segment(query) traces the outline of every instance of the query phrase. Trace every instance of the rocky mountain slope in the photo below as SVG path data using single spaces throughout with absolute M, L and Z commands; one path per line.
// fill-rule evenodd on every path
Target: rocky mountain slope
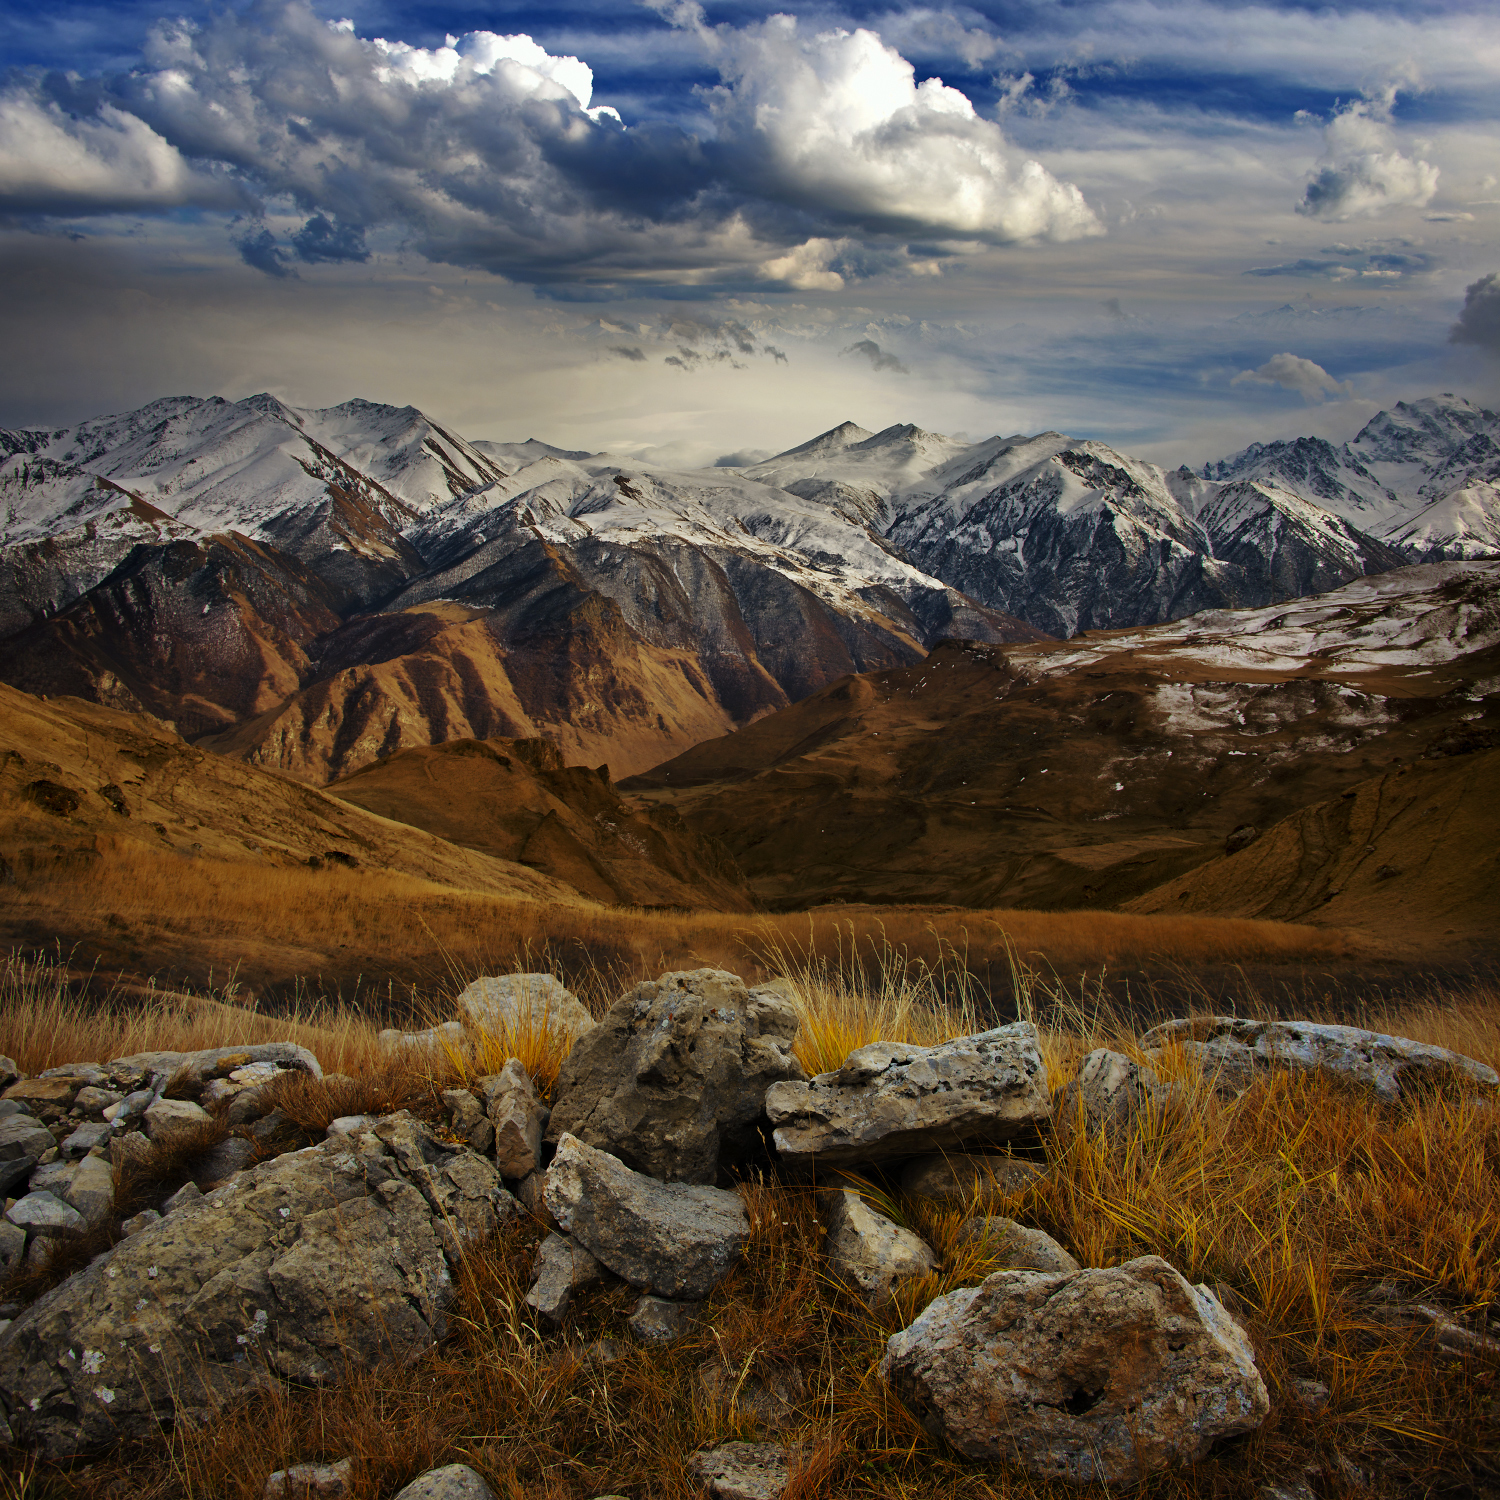
M 828 900 L 1067 908 L 1119 907 L 1148 898 L 1150 911 L 1226 910 L 1200 894 L 1208 871 L 1235 913 L 1339 924 L 1378 915 L 1389 933 L 1418 924 L 1492 939 L 1500 913 L 1495 845 L 1483 835 L 1500 767 L 1500 562 L 1430 564 L 1356 581 L 1328 594 L 1252 611 L 1208 611 L 1173 624 L 1012 647 L 946 642 L 918 666 L 852 676 L 783 711 L 627 782 L 624 787 L 726 843 L 762 900 L 787 909 Z
M 900 425 L 875 434 L 848 423 L 752 468 L 679 471 L 538 443 L 467 442 L 414 410 L 356 401 L 314 412 L 261 395 L 237 402 L 172 398 L 66 429 L 0 432 L 0 678 L 33 693 L 66 693 L 168 720 L 193 741 L 323 784 L 403 749 L 464 738 L 547 738 L 569 759 L 633 774 L 795 703 L 848 674 L 911 667 L 943 638 L 1009 644 L 1305 596 L 1423 557 L 1500 555 L 1493 460 L 1496 416 L 1450 397 L 1395 408 L 1342 450 L 1281 443 L 1194 470 L 1165 471 L 1104 446 L 1051 434 L 967 442 Z

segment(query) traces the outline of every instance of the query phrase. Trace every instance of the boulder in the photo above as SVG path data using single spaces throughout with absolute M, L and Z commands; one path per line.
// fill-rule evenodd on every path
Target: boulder
M 576 1044 L 559 1074 L 546 1139 L 556 1141 L 567 1133 L 664 1182 L 713 1183 L 720 1165 L 758 1147 L 767 1088 L 806 1076 L 791 1050 L 798 1019 L 786 996 L 775 987 L 748 991 L 738 977 L 723 970 L 703 969 L 669 973 L 636 986 L 613 1005 L 603 1021 Z
M 874 1210 L 855 1190 L 833 1189 L 819 1193 L 819 1210 L 826 1228 L 823 1251 L 834 1273 L 855 1286 L 872 1308 L 890 1300 L 896 1280 L 925 1276 L 938 1269 L 937 1257 L 923 1239 Z
M 779 1500 L 791 1481 L 792 1454 L 782 1445 L 763 1443 L 728 1442 L 712 1450 L 694 1455 L 688 1462 L 688 1468 L 712 1500 Z
M 105 1109 L 119 1102 L 124 1097 L 119 1091 L 104 1087 L 90 1086 L 81 1089 L 75 1097 L 74 1107 L 85 1115 L 101 1115 Z
M 110 1125 L 102 1121 L 80 1124 L 60 1144 L 62 1155 L 67 1158 L 76 1160 L 86 1156 L 97 1147 L 106 1145 L 111 1135 Z
M 81 1215 L 91 1229 L 103 1223 L 112 1215 L 114 1204 L 113 1173 L 107 1159 L 100 1155 L 87 1156 L 79 1163 L 71 1181 L 61 1196 Z
M 542 1138 L 549 1116 L 526 1069 L 519 1059 L 510 1058 L 500 1072 L 480 1080 L 488 1119 L 493 1131 L 495 1159 L 502 1176 L 517 1180 L 526 1178 L 540 1167 L 542 1158 Z
M 217 1143 L 195 1159 L 192 1165 L 193 1182 L 205 1190 L 213 1189 L 254 1162 L 256 1155 L 256 1146 L 253 1141 L 239 1136 L 231 1136 Z
M 448 1089 L 441 1092 L 442 1101 L 449 1112 L 454 1133 L 465 1139 L 471 1148 L 482 1155 L 488 1155 L 494 1143 L 494 1127 L 487 1117 L 484 1105 L 467 1089 Z
M 42 1155 L 56 1146 L 55 1138 L 39 1121 L 29 1114 L 16 1114 L 0 1120 L 0 1196 L 7 1195 L 14 1186 L 29 1179 Z
M 501 1041 L 519 1033 L 546 1029 L 559 1030 L 576 1039 L 595 1025 L 592 1016 L 583 1003 L 551 974 L 535 973 L 482 977 L 469 984 L 457 998 L 458 1012 L 468 1026 Z
M 1002 1216 L 986 1216 L 967 1220 L 961 1230 L 963 1238 L 982 1240 L 986 1253 L 1009 1269 L 1021 1269 L 1052 1273 L 1071 1274 L 1082 1269 L 1076 1259 L 1044 1231 Z
M 926 1048 L 880 1040 L 854 1051 L 839 1069 L 803 1082 L 777 1083 L 766 1093 L 766 1109 L 782 1161 L 794 1171 L 872 1162 L 917 1154 L 953 1151 L 977 1144 L 1003 1144 L 1047 1122 L 1051 1116 L 1046 1069 L 1033 1025 L 1020 1022 Z
M 163 1216 L 158 1210 L 148 1208 L 122 1221 L 120 1227 L 121 1235 L 128 1237 L 141 1231 L 160 1221 Z
M 912 1325 L 890 1338 L 880 1369 L 897 1394 L 931 1432 L 971 1458 L 1014 1462 L 1039 1479 L 1129 1487 L 1157 1468 L 1199 1460 L 1217 1438 L 1255 1430 L 1269 1412 L 1269 1400 L 1247 1337 L 1205 1286 L 1194 1287 L 1160 1257 L 1146 1256 L 1117 1267 L 1064 1274 L 1001 1270 L 980 1284 L 937 1298 Z
M 301 1464 L 275 1472 L 268 1478 L 264 1492 L 265 1500 L 318 1500 L 322 1497 L 341 1497 L 350 1494 L 352 1482 L 352 1459 L 347 1458 L 331 1464 Z
M 429 1052 L 456 1051 L 465 1046 L 465 1033 L 461 1022 L 451 1021 L 415 1033 L 404 1033 L 395 1029 L 386 1029 L 379 1032 L 378 1041 L 383 1050 L 389 1051 L 406 1049 Z
M 901 1191 L 910 1196 L 950 1199 L 966 1202 L 978 1197 L 1018 1195 L 1045 1173 L 1041 1164 L 1026 1159 L 1007 1155 L 954 1153 L 919 1157 L 906 1165 L 901 1175 Z
M 24 1078 L 24 1074 L 14 1059 L 7 1056 L 0 1055 L 0 1089 L 4 1089 Z
M 629 1169 L 621 1161 L 566 1134 L 544 1179 L 544 1200 L 560 1228 L 578 1240 L 595 1258 L 629 1284 L 671 1300 L 699 1301 L 738 1263 L 749 1235 L 749 1218 L 738 1194 L 704 1186 L 661 1183 Z
M 1484 1064 L 1456 1052 L 1407 1039 L 1351 1027 L 1298 1021 L 1266 1022 L 1224 1015 L 1173 1020 L 1148 1031 L 1140 1040 L 1145 1049 L 1159 1052 L 1167 1047 L 1180 1047 L 1185 1055 L 1234 1089 L 1247 1087 L 1259 1070 L 1274 1068 L 1322 1072 L 1371 1088 L 1386 1101 L 1399 1100 L 1404 1084 L 1462 1082 L 1491 1092 L 1500 1086 L 1500 1075 Z
M 82 1232 L 86 1226 L 83 1217 L 76 1210 L 49 1191 L 33 1191 L 16 1201 L 6 1210 L 5 1217 L 12 1224 L 26 1231 L 32 1239 L 69 1237 Z
M 1090 1052 L 1083 1060 L 1077 1076 L 1063 1092 L 1057 1112 L 1060 1123 L 1080 1120 L 1088 1129 L 1115 1128 L 1126 1125 L 1140 1113 L 1150 1108 L 1159 1108 L 1173 1098 L 1177 1091 L 1161 1083 L 1150 1063 L 1139 1064 L 1122 1054 L 1103 1048 Z
M 469 1152 L 448 1150 L 411 1117 L 391 1117 L 402 1151 L 371 1134 L 354 1145 L 340 1139 L 279 1157 L 241 1173 L 211 1194 L 143 1227 L 38 1300 L 0 1334 L 0 1397 L 13 1415 L 17 1438 L 53 1458 L 155 1433 L 160 1420 L 207 1421 L 223 1403 L 255 1394 L 281 1380 L 319 1386 L 384 1360 L 415 1358 L 443 1335 L 455 1264 L 447 1246 L 490 1231 L 508 1199 L 491 1164 Z
M 495 1500 L 494 1492 L 477 1472 L 464 1464 L 452 1464 L 423 1474 L 399 1491 L 393 1500 Z
M 539 1245 L 533 1268 L 533 1283 L 525 1298 L 527 1304 L 553 1322 L 561 1321 L 576 1289 L 603 1282 L 607 1274 L 598 1261 L 581 1245 L 561 1234 L 550 1232 Z
M 30 1108 L 60 1107 L 64 1111 L 69 1108 L 83 1084 L 82 1079 L 66 1076 L 31 1078 L 18 1082 L 6 1089 L 4 1098 L 25 1104 Z
M 652 1296 L 643 1296 L 638 1302 L 626 1322 L 633 1336 L 641 1343 L 664 1346 L 677 1342 L 689 1332 L 699 1313 L 701 1304 L 694 1302 L 676 1302 Z
M 18 1269 L 24 1256 L 26 1247 L 26 1233 L 24 1229 L 6 1219 L 0 1219 L 0 1276 L 8 1276 Z
M 201 1106 L 188 1100 L 160 1098 L 144 1110 L 144 1126 L 146 1135 L 154 1144 L 161 1145 L 213 1123 L 213 1117 Z

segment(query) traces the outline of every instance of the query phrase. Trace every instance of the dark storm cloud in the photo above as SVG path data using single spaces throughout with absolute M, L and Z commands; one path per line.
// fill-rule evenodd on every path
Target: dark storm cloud
M 886 351 L 874 340 L 864 339 L 849 346 L 842 351 L 843 355 L 856 357 L 866 361 L 875 371 L 887 371 L 904 374 L 908 373 L 907 369 L 900 359 Z
M 263 226 L 258 227 L 252 226 L 243 233 L 231 238 L 245 264 L 275 278 L 295 277 L 296 273 L 287 254 L 280 248 L 273 234 Z
M 1464 305 L 1449 335 L 1451 342 L 1474 345 L 1493 355 L 1500 356 L 1500 272 L 1492 272 L 1467 287 Z
M 303 228 L 291 237 L 293 246 L 299 258 L 308 263 L 367 262 L 370 257 L 363 229 L 355 225 L 331 223 L 323 214 L 317 214 L 308 219 Z

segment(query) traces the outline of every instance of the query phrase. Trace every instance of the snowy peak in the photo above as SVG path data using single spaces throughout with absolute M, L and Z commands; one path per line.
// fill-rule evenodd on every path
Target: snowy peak
M 1442 397 L 1399 403 L 1389 411 L 1382 411 L 1366 425 L 1348 446 L 1355 456 L 1367 463 L 1392 463 L 1429 465 L 1443 462 L 1477 434 L 1494 431 L 1499 421 L 1495 413 L 1448 393 Z
M 764 465 L 773 465 L 797 458 L 839 452 L 871 438 L 875 435 L 851 421 L 846 421 L 804 443 L 764 461 Z

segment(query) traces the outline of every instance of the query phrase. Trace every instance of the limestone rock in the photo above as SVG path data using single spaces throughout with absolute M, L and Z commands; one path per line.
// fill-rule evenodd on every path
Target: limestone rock
M 154 1144 L 162 1144 L 212 1122 L 213 1116 L 193 1101 L 162 1098 L 155 1101 L 144 1112 L 145 1130 L 148 1137 Z
M 324 1497 L 341 1497 L 350 1493 L 352 1478 L 352 1459 L 347 1458 L 331 1464 L 298 1464 L 286 1470 L 275 1471 L 268 1479 L 264 1491 L 265 1500 L 320 1500 Z
M 521 1031 L 548 1029 L 559 1030 L 576 1038 L 588 1031 L 595 1023 L 587 1008 L 551 974 L 534 973 L 483 977 L 469 984 L 456 1000 L 459 1013 L 468 1026 L 500 1040 Z
M 24 1074 L 14 1060 L 7 1056 L 0 1055 L 0 1089 L 7 1088 L 14 1083 L 24 1078 Z
M 110 1126 L 104 1122 L 79 1124 L 59 1145 L 64 1157 L 75 1160 L 86 1156 L 93 1150 L 106 1144 L 111 1134 Z
M 192 1166 L 193 1181 L 203 1190 L 210 1190 L 253 1163 L 256 1153 L 256 1143 L 241 1136 L 231 1136 L 211 1147 L 195 1159 Z
M 20 1266 L 26 1248 L 26 1234 L 24 1229 L 7 1220 L 0 1220 L 0 1275 L 8 1276 Z
M 88 1156 L 79 1163 L 71 1181 L 62 1196 L 83 1218 L 89 1227 L 95 1227 L 105 1222 L 112 1213 L 114 1202 L 113 1174 L 108 1162 L 103 1156 Z
M 1045 1174 L 1043 1167 L 1036 1162 L 1006 1155 L 952 1153 L 915 1158 L 902 1170 L 901 1191 L 911 1196 L 968 1201 L 977 1197 L 1017 1195 Z
M 767 1091 L 773 1084 L 806 1076 L 790 1049 L 797 1019 L 784 995 L 774 988 L 749 992 L 739 978 L 725 971 L 703 969 L 670 973 L 638 985 L 614 1004 L 602 1022 L 575 1045 L 560 1073 L 546 1139 L 557 1142 L 566 1133 L 614 1155 L 634 1169 L 666 1182 L 713 1183 L 720 1164 L 755 1148 Z
M 160 1221 L 163 1216 L 158 1210 L 148 1208 L 122 1222 L 120 1226 L 121 1234 L 126 1237 L 136 1234 Z
M 79 1234 L 86 1226 L 83 1217 L 76 1210 L 49 1191 L 34 1191 L 16 1201 L 6 1212 L 5 1217 L 12 1224 L 23 1229 L 33 1238 L 59 1238 Z
M 896 1280 L 927 1275 L 936 1270 L 939 1262 L 930 1247 L 918 1235 L 900 1227 L 868 1205 L 857 1191 L 833 1188 L 819 1194 L 820 1213 L 826 1228 L 823 1252 L 835 1273 L 854 1284 L 872 1307 L 890 1300 Z
M 642 1343 L 665 1346 L 677 1342 L 688 1333 L 698 1314 L 701 1304 L 694 1302 L 676 1302 L 652 1296 L 643 1296 L 637 1303 L 627 1321 L 627 1325 L 635 1338 Z
M 80 1090 L 74 1101 L 74 1107 L 86 1115 L 102 1115 L 103 1110 L 121 1101 L 124 1096 L 118 1091 L 104 1087 L 88 1086 Z
M 461 1049 L 465 1043 L 465 1033 L 461 1022 L 451 1021 L 415 1033 L 406 1033 L 393 1029 L 382 1030 L 378 1037 L 379 1044 L 386 1051 L 409 1049 L 417 1051 L 436 1052 Z
M 1370 1087 L 1388 1102 L 1400 1098 L 1404 1083 L 1460 1081 L 1491 1091 L 1500 1086 L 1500 1077 L 1492 1068 L 1456 1052 L 1407 1039 L 1350 1027 L 1298 1021 L 1266 1023 L 1226 1015 L 1173 1020 L 1155 1028 L 1141 1038 L 1142 1047 L 1155 1051 L 1174 1045 L 1232 1087 L 1248 1086 L 1257 1070 L 1276 1067 L 1300 1071 L 1321 1071 Z
M 560 1228 L 545 1202 L 545 1174 L 537 1170 L 519 1181 L 516 1185 L 514 1195 L 525 1211 L 552 1232 Z
M 55 1076 L 24 1080 L 11 1085 L 5 1092 L 6 1099 L 20 1102 L 34 1109 L 54 1106 L 66 1111 L 83 1084 L 83 1080 L 67 1076 Z
M 839 1069 L 805 1082 L 777 1083 L 766 1093 L 766 1109 L 782 1161 L 794 1169 L 837 1166 L 1007 1142 L 1051 1119 L 1046 1070 L 1033 1025 L 1021 1022 L 926 1048 L 882 1041 L 855 1050 Z
M 393 1500 L 495 1500 L 494 1492 L 476 1471 L 466 1465 L 452 1464 L 423 1474 L 399 1491 Z
M 29 1178 L 40 1157 L 55 1146 L 54 1136 L 30 1114 L 16 1114 L 0 1120 L 0 1195 L 5 1195 L 15 1185 Z
M 549 1116 L 526 1069 L 519 1059 L 510 1058 L 500 1072 L 481 1081 L 488 1121 L 493 1129 L 495 1161 L 502 1176 L 517 1180 L 526 1178 L 541 1166 L 542 1138 Z
M 525 1298 L 526 1303 L 551 1321 L 561 1322 L 574 1290 L 604 1281 L 606 1274 L 604 1268 L 584 1247 L 564 1235 L 551 1233 L 539 1245 L 533 1268 L 533 1283 Z
M 484 1104 L 467 1089 L 450 1089 L 442 1091 L 441 1098 L 449 1111 L 454 1133 L 465 1139 L 472 1149 L 482 1155 L 488 1155 L 494 1143 L 494 1128 L 486 1116 Z
M 937 1298 L 912 1325 L 890 1338 L 880 1371 L 924 1425 L 969 1457 L 1015 1462 L 1036 1478 L 1129 1486 L 1158 1468 L 1201 1459 L 1215 1439 L 1256 1429 L 1269 1412 L 1269 1400 L 1245 1334 L 1204 1286 L 1195 1288 L 1160 1257 L 1146 1256 L 1117 1267 L 1061 1275 L 1024 1271 L 999 1271 L 981 1284 Z
M 621 1161 L 566 1134 L 545 1177 L 544 1200 L 560 1227 L 579 1241 L 594 1257 L 628 1283 L 672 1300 L 700 1301 L 740 1259 L 749 1234 L 749 1220 L 741 1199 L 734 1193 L 703 1186 L 661 1183 L 630 1170 Z
M 1072 1274 L 1082 1269 L 1075 1258 L 1055 1240 L 1043 1231 L 1002 1216 L 989 1216 L 970 1219 L 962 1226 L 963 1236 L 983 1240 L 987 1252 L 1010 1269 L 1020 1269 L 1051 1273 Z
M 198 1095 L 212 1079 L 226 1078 L 236 1071 L 257 1064 L 268 1064 L 280 1069 L 295 1069 L 321 1080 L 323 1072 L 317 1057 L 307 1048 L 293 1042 L 267 1042 L 189 1052 L 157 1052 L 136 1054 L 112 1060 L 104 1071 L 111 1080 L 129 1082 L 133 1089 L 152 1076 L 170 1081 L 174 1093 Z
M 353 1146 L 343 1139 L 287 1154 L 240 1173 L 213 1193 L 145 1226 L 37 1301 L 0 1334 L 0 1397 L 13 1415 L 18 1437 L 53 1458 L 156 1432 L 160 1419 L 203 1421 L 222 1403 L 251 1395 L 282 1379 L 319 1386 L 383 1360 L 416 1358 L 442 1337 L 453 1281 L 446 1246 L 490 1230 L 498 1213 L 493 1192 L 470 1192 L 473 1162 L 479 1182 L 499 1183 L 491 1165 L 467 1151 L 447 1151 L 417 1122 L 396 1116 L 392 1146 L 370 1133 Z
M 728 1442 L 712 1450 L 694 1455 L 689 1461 L 689 1470 L 703 1485 L 705 1493 L 714 1500 L 778 1500 L 790 1483 L 792 1456 L 786 1448 L 776 1444 L 760 1443 Z
M 1060 1123 L 1070 1123 L 1080 1116 L 1088 1129 L 1118 1127 L 1124 1125 L 1144 1110 L 1161 1107 L 1173 1097 L 1176 1091 L 1161 1083 L 1150 1064 L 1137 1064 L 1123 1054 L 1101 1048 L 1090 1052 L 1082 1061 L 1078 1075 L 1065 1089 L 1057 1112 Z

